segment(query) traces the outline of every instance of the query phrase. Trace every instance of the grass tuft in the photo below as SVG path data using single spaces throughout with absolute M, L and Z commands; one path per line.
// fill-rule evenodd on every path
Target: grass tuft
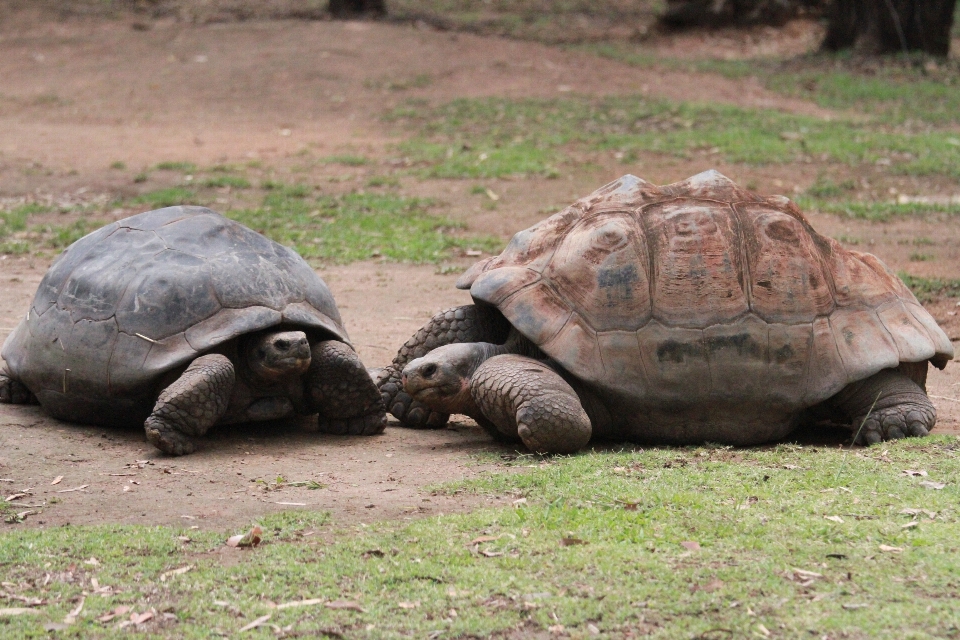
M 180 187 L 171 187 L 148 192 L 132 199 L 130 204 L 139 205 L 144 205 L 154 208 L 159 208 L 171 206 L 196 204 L 196 195 L 193 191 Z

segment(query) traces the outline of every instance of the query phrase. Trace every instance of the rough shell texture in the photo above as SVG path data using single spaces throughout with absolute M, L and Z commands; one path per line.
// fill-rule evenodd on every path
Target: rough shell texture
M 761 197 L 747 191 L 713 170 L 661 188 L 628 174 L 533 227 L 516 234 L 502 254 L 476 264 L 457 281 L 477 300 L 496 305 L 513 325 L 571 373 L 602 389 L 658 405 L 689 404 L 718 399 L 729 402 L 765 400 L 797 410 L 826 400 L 848 384 L 903 362 L 929 361 L 942 368 L 954 353 L 949 339 L 901 281 L 873 255 L 850 251 L 815 232 L 796 206 L 783 196 Z
M 162 374 L 188 363 L 200 354 L 240 335 L 282 324 L 301 327 L 346 342 L 348 338 L 328 287 L 298 254 L 213 211 L 199 207 L 171 207 L 137 215 L 103 227 L 73 244 L 56 260 L 43 279 L 26 317 L 4 343 L 2 354 L 12 372 L 36 393 L 45 407 L 78 409 L 89 403 L 91 412 L 98 409 L 97 399 L 112 398 L 137 404 L 136 395 L 148 393 Z

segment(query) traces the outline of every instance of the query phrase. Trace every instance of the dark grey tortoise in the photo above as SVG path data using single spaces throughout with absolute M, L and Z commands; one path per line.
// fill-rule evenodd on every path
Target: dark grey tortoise
M 759 197 L 712 171 L 660 188 L 628 174 L 515 237 L 501 255 L 477 263 L 458 280 L 457 287 L 469 290 L 476 304 L 442 312 L 412 337 L 378 379 L 387 409 L 408 426 L 440 427 L 451 413 L 469 414 L 498 436 L 522 440 L 532 451 L 575 452 L 595 436 L 643 442 L 757 444 L 785 437 L 807 415 L 849 424 L 862 443 L 927 434 L 936 422 L 936 410 L 924 392 L 928 362 L 942 369 L 953 356 L 952 343 L 902 282 L 874 256 L 849 250 L 816 232 L 792 202 L 781 196 Z
M 380 433 L 386 424 L 380 393 L 351 346 L 332 295 L 326 285 L 297 253 L 207 208 L 184 206 L 151 211 L 107 225 L 74 243 L 57 259 L 43 278 L 29 311 L 2 347 L 7 370 L 0 370 L 0 403 L 38 402 L 49 415 L 68 421 L 109 426 L 144 425 L 147 439 L 164 452 L 180 456 L 194 450 L 193 437 L 204 435 L 213 425 L 287 418 L 318 413 L 321 432 L 361 435 Z

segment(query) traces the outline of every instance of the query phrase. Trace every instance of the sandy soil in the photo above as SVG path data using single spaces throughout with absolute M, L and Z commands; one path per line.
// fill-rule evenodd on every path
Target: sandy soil
M 132 192 L 130 173 L 108 168 L 121 160 L 134 170 L 168 159 L 199 163 L 259 161 L 271 166 L 287 167 L 305 150 L 317 156 L 349 150 L 388 159 L 397 134 L 378 118 L 385 108 L 412 97 L 438 103 L 459 96 L 548 96 L 571 91 L 587 94 L 644 93 L 678 99 L 708 100 L 828 116 L 814 104 L 773 95 L 753 80 L 634 68 L 591 56 L 528 43 L 383 24 L 270 22 L 197 26 L 158 21 L 142 32 L 122 20 L 38 22 L 23 18 L 0 24 L 0 198 L 44 197 L 72 201 Z M 416 432 L 393 428 L 374 438 L 335 438 L 311 433 L 309 424 L 265 425 L 214 433 L 196 454 L 182 458 L 165 458 L 145 443 L 141 432 L 80 427 L 49 420 L 35 407 L 0 406 L 0 492 L 31 491 L 17 502 L 37 511 L 22 526 L 109 522 L 177 524 L 215 528 L 243 525 L 266 511 L 295 508 L 330 510 L 336 522 L 365 522 L 469 509 L 482 503 L 476 498 L 434 496 L 424 486 L 484 473 L 496 465 L 477 463 L 475 452 L 513 453 L 494 444 L 468 420 L 440 432 Z M 612 157 L 586 171 L 551 180 L 490 181 L 501 198 L 496 209 L 483 206 L 461 183 L 404 180 L 401 194 L 439 197 L 450 215 L 466 221 L 473 230 L 507 236 L 627 170 L 663 184 L 714 166 L 739 181 L 754 180 L 767 191 L 791 193 L 814 182 L 819 171 L 811 166 L 750 169 L 713 163 L 708 157 L 680 160 L 650 156 L 627 168 Z M 452 286 L 456 275 L 438 275 L 436 268 L 370 262 L 319 269 L 334 293 L 355 345 L 368 366 L 387 365 L 399 344 L 436 311 L 468 300 Z M 954 276 L 960 263 L 960 231 L 934 220 L 910 220 L 880 225 L 813 215 L 814 225 L 917 275 Z M 0 256 L 0 341 L 20 319 L 49 263 L 49 258 Z M 931 376 L 930 388 L 941 415 L 938 430 L 960 431 L 960 364 Z M 960 335 L 955 303 L 941 300 L 931 308 L 953 338 Z M 933 238 L 936 260 L 913 264 L 911 240 L 918 237 Z M 365 171 L 317 164 L 309 178 L 319 180 Z M 269 488 L 278 475 L 289 481 L 316 481 L 324 488 Z M 744 46 L 708 40 L 699 44 L 737 53 Z M 411 82 L 403 91 L 385 88 L 387 82 Z M 690 40 L 663 47 L 690 48 Z M 901 191 L 920 188 L 903 180 Z

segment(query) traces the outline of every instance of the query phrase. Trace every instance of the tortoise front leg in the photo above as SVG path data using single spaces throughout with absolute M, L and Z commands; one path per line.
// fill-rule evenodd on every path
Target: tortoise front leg
M 528 448 L 539 453 L 574 453 L 588 443 L 592 434 L 591 422 L 574 389 L 553 370 L 541 362 L 530 358 L 511 354 L 492 357 L 481 364 L 471 378 L 471 391 L 474 401 L 485 417 L 505 436 L 518 436 Z
M 866 379 L 847 386 L 831 400 L 830 404 L 849 418 L 858 444 L 869 445 L 885 440 L 914 436 L 926 436 L 935 425 L 937 416 L 936 409 L 920 386 L 904 373 L 894 369 L 886 369 Z
M 210 354 L 196 358 L 178 379 L 161 392 L 152 413 L 145 422 L 146 438 L 159 449 L 173 455 L 182 455 L 193 452 L 195 445 L 189 436 L 202 436 L 226 413 L 235 381 L 235 373 L 233 365 L 227 357 L 219 354 Z
M 0 370 L 0 403 L 19 404 L 36 404 L 38 399 L 18 380 L 3 366 Z
M 403 388 L 401 374 L 405 366 L 412 361 L 425 355 L 437 347 L 455 343 L 486 342 L 499 345 L 504 342 L 509 331 L 509 325 L 500 313 L 493 307 L 473 305 L 467 305 L 448 309 L 435 315 L 402 346 L 392 364 L 382 370 L 377 381 L 385 408 L 405 426 L 415 428 L 442 428 L 446 423 L 450 415 L 433 411 L 423 404 L 414 400 Z
M 319 431 L 341 435 L 374 435 L 382 432 L 386 425 L 386 417 L 380 392 L 354 350 L 347 344 L 333 340 L 317 342 L 312 347 L 311 367 L 305 375 L 305 388 L 312 410 L 319 412 Z

